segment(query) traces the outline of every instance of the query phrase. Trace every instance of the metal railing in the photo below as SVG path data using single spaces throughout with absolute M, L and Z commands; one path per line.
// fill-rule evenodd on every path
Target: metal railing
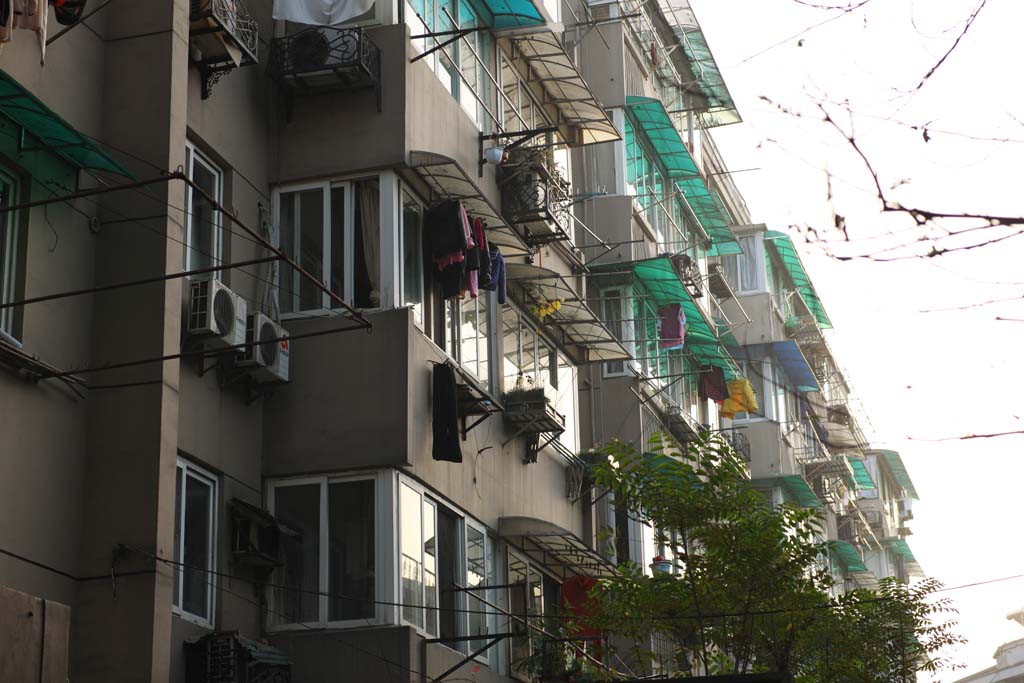
M 349 89 L 364 87 L 379 87 L 381 63 L 380 50 L 361 28 L 312 27 L 287 36 L 274 39 L 272 43 L 269 70 L 272 77 L 281 82 L 296 81 L 304 88 Z
M 548 155 L 546 149 L 521 147 L 513 150 L 508 161 L 502 165 L 502 210 L 510 221 L 527 227 L 526 241 L 532 245 L 571 239 L 572 218 L 571 213 L 572 200 L 570 183 L 563 178 Z

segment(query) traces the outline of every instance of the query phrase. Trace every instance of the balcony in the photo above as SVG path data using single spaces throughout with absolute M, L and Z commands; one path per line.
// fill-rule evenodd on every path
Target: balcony
M 372 88 L 376 90 L 378 111 L 380 110 L 381 62 L 380 50 L 361 28 L 314 27 L 272 40 L 269 72 L 274 79 L 291 94 L 305 94 L 317 92 L 348 91 Z
M 516 389 L 506 393 L 503 397 L 505 423 L 515 430 L 514 434 L 504 442 L 503 446 L 521 435 L 528 436 L 526 452 L 524 462 L 528 464 L 536 462 L 540 450 L 558 438 L 565 430 L 565 417 L 554 410 L 541 388 L 535 389 Z M 544 444 L 540 442 L 540 435 L 547 435 Z
M 259 40 L 258 24 L 250 15 L 241 0 L 191 0 L 190 11 L 190 29 L 189 33 L 190 53 L 199 66 L 202 79 L 202 99 L 208 99 L 214 86 L 223 75 L 241 66 L 256 64 Z
M 502 164 L 502 211 L 511 223 L 522 226 L 525 240 L 530 247 L 571 239 L 572 228 L 571 202 L 571 185 L 557 171 L 547 149 L 521 147 L 510 150 L 509 160 Z

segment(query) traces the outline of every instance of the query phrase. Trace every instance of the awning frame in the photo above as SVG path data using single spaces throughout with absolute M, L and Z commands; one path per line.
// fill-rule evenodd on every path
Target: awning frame
M 502 255 L 506 257 L 530 254 L 530 250 L 521 234 L 505 220 L 502 214 L 489 200 L 465 171 L 459 162 L 449 157 L 428 151 L 414 150 L 409 153 L 408 167 L 414 171 L 427 186 L 431 193 L 441 198 L 462 201 L 469 215 L 483 219 L 486 224 L 488 240 L 501 248 Z M 459 188 L 457 192 L 452 189 Z
M 615 566 L 608 560 L 573 533 L 552 523 L 533 518 L 517 516 L 499 518 L 498 535 L 546 570 L 565 580 L 573 576 L 611 577 L 615 575 Z M 515 524 L 524 527 L 515 529 Z

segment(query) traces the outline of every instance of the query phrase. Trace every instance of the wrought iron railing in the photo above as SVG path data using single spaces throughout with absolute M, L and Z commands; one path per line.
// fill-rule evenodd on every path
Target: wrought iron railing
M 367 35 L 362 28 L 313 27 L 274 40 L 271 45 L 270 75 L 284 86 L 301 90 L 345 90 L 365 88 L 377 88 L 379 98 L 381 63 L 380 49 Z
M 571 239 L 571 185 L 559 173 L 548 155 L 548 149 L 523 147 L 512 150 L 508 161 L 503 164 L 502 195 L 503 212 L 512 223 L 525 226 L 525 238 L 530 246 Z
M 209 97 L 213 86 L 225 74 L 240 66 L 256 64 L 258 60 L 259 32 L 258 23 L 249 13 L 242 0 L 190 0 L 190 45 L 199 56 L 197 60 L 202 72 L 202 99 Z
M 748 438 L 743 432 L 737 429 L 726 429 L 721 432 L 722 435 L 735 451 L 741 455 L 748 463 L 751 459 L 751 446 Z

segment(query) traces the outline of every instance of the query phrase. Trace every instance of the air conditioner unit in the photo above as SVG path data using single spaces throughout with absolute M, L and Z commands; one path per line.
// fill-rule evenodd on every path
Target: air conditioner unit
M 289 378 L 289 343 L 287 331 L 261 312 L 255 312 L 249 315 L 245 329 L 245 351 L 239 356 L 238 366 L 249 369 L 250 375 L 258 382 L 286 382 Z M 267 340 L 277 340 L 268 343 Z
M 193 281 L 190 284 L 189 309 L 187 332 L 191 335 L 206 337 L 205 341 L 210 345 L 227 347 L 240 346 L 245 343 L 247 308 L 246 300 L 234 293 L 218 280 L 211 278 Z
M 882 527 L 884 520 L 883 512 L 877 510 L 867 510 L 862 512 L 869 525 L 873 527 Z

